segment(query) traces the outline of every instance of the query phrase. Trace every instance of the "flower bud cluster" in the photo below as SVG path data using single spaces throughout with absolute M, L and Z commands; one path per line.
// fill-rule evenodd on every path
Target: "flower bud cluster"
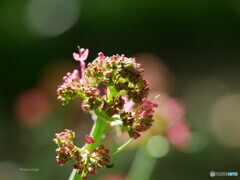
M 60 166 L 64 164 L 73 158 L 77 151 L 73 143 L 73 139 L 75 138 L 75 133 L 70 130 L 66 129 L 65 128 L 65 132 L 57 133 L 55 134 L 56 138 L 52 140 L 58 145 L 58 148 L 56 150 L 57 154 L 58 154 L 56 158 L 57 160 L 57 162 Z
M 128 58 L 123 55 L 114 55 L 110 57 L 106 57 L 103 53 L 99 53 L 98 57 L 91 63 L 88 66 L 86 70 L 86 76 L 92 79 L 92 85 L 96 87 L 101 84 L 106 86 L 117 92 L 121 92 L 121 94 L 126 94 L 130 100 L 131 99 L 136 103 L 140 103 L 144 97 L 148 95 L 149 90 L 148 86 L 148 82 L 143 78 L 143 74 L 144 70 L 140 66 L 140 64 L 136 63 L 135 58 Z
M 74 164 L 74 168 L 78 170 L 78 174 L 81 175 L 82 179 L 86 179 L 89 176 L 96 173 L 96 170 L 103 167 L 110 165 L 110 161 L 109 150 L 107 149 L 102 145 L 99 146 L 89 153 L 87 150 L 85 152 L 78 155 L 76 159 L 77 160 L 75 166 Z
M 112 100 L 108 100 L 104 101 L 102 108 L 102 111 L 105 111 L 108 116 L 111 117 L 116 114 L 119 114 L 120 110 L 123 108 L 124 104 L 125 103 L 123 98 L 120 96 L 116 96 L 118 97 L 113 97 Z
M 152 125 L 153 121 L 152 116 L 153 110 L 157 105 L 147 100 L 147 98 L 149 91 L 148 82 L 143 77 L 143 73 L 144 71 L 134 58 L 128 58 L 123 55 L 114 55 L 110 57 L 105 56 L 103 53 L 99 53 L 97 58 L 85 68 L 85 61 L 88 54 L 88 50 L 82 49 L 79 48 L 79 54 L 74 53 L 75 60 L 80 61 L 81 67 L 81 78 L 79 77 L 79 73 L 76 69 L 72 74 L 68 73 L 66 77 L 64 77 L 64 83 L 57 89 L 58 97 L 65 105 L 69 100 L 78 97 L 82 98 L 82 108 L 87 111 L 104 111 L 111 121 L 114 115 L 120 115 L 123 125 L 131 137 L 136 139 L 140 136 L 140 132 L 144 132 Z M 131 111 L 126 111 L 123 106 L 130 101 L 133 103 Z M 128 101 L 124 100 L 127 98 Z
M 57 154 L 57 158 L 56 156 L 57 161 L 60 166 L 66 163 L 74 157 L 76 158 L 76 163 L 74 166 L 75 169 L 77 169 L 77 173 L 80 174 L 83 179 L 85 179 L 92 174 L 95 174 L 97 169 L 110 165 L 110 161 L 109 150 L 107 149 L 102 145 L 99 146 L 89 152 L 84 146 L 84 148 L 80 148 L 76 147 L 73 143 L 73 139 L 75 138 L 75 134 L 72 130 L 65 129 L 65 131 L 58 134 L 56 132 L 56 137 L 53 141 L 59 146 L 56 150 Z M 95 142 L 94 138 L 89 135 L 85 135 L 85 143 L 87 144 L 91 144 Z
M 83 94 L 83 95 L 85 98 L 82 103 L 82 106 L 83 110 L 88 111 L 92 110 L 96 110 L 100 108 L 102 106 L 103 98 L 100 94 L 100 93 L 99 89 L 95 88 L 96 87 L 92 87 L 89 85 L 82 87 L 83 91 L 82 90 Z
M 136 139 L 140 136 L 140 132 L 144 132 L 145 131 L 151 127 L 154 120 L 153 119 L 153 115 L 154 111 L 153 108 L 155 108 L 158 106 L 157 104 L 145 99 L 135 108 L 132 108 L 129 112 L 125 112 L 125 111 L 120 114 L 120 116 L 123 122 L 123 126 L 126 127 L 130 137 Z
M 61 100 L 63 105 L 64 105 L 68 104 L 69 100 L 74 99 L 79 96 L 80 93 L 81 95 L 82 89 L 81 91 L 82 87 L 80 81 L 79 72 L 78 70 L 74 70 L 72 73 L 68 72 L 66 76 L 63 77 L 64 83 L 60 86 L 58 87 L 57 91 L 58 99 Z

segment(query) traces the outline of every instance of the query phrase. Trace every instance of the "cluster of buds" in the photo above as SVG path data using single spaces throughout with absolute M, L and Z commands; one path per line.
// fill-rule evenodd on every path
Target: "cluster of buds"
M 64 82 L 57 90 L 58 99 L 61 100 L 63 105 L 68 104 L 68 103 L 70 99 L 74 99 L 80 95 L 82 94 L 81 91 L 80 79 L 78 70 L 75 70 L 71 73 L 67 73 L 67 75 L 63 77 Z
M 92 174 L 95 174 L 96 170 L 100 168 L 109 166 L 110 165 L 110 161 L 109 150 L 107 149 L 102 145 L 96 148 L 89 152 L 85 147 L 81 148 L 79 148 L 73 144 L 73 139 L 75 138 L 75 134 L 73 131 L 66 129 L 65 131 L 58 134 L 55 134 L 56 138 L 55 137 L 54 142 L 59 146 L 56 150 L 57 154 L 58 154 L 56 158 L 58 163 L 60 166 L 66 163 L 75 157 L 76 159 L 76 163 L 73 167 L 77 169 L 77 173 L 81 175 L 82 179 L 86 179 L 88 177 Z M 85 138 L 85 143 L 87 144 L 91 144 L 95 142 L 92 136 L 86 135 Z
M 103 53 L 99 53 L 97 58 L 93 62 L 89 64 L 86 70 L 86 77 L 90 78 L 93 86 L 97 87 L 100 85 L 106 86 L 109 90 L 108 95 L 110 94 L 110 97 L 106 97 L 111 100 L 111 98 L 115 92 L 115 98 L 119 94 L 128 96 L 128 98 L 133 100 L 133 102 L 140 103 L 144 97 L 148 95 L 149 90 L 147 81 L 143 78 L 143 74 L 144 70 L 140 66 L 140 64 L 136 63 L 135 58 L 128 58 L 123 55 L 114 55 L 110 57 L 106 57 Z
M 107 149 L 102 145 L 100 145 L 100 146 L 94 149 L 92 150 L 94 151 L 89 152 L 86 150 L 85 149 L 84 153 L 79 154 L 76 159 L 77 160 L 75 166 L 74 164 L 74 168 L 78 170 L 78 174 L 82 176 L 80 177 L 83 179 L 85 179 L 91 175 L 96 173 L 96 170 L 100 168 L 109 166 L 110 165 L 110 161 L 109 150 Z
M 100 112 L 104 117 L 104 122 L 109 123 L 114 121 L 118 122 L 120 121 L 123 127 L 122 129 L 128 132 L 130 137 L 136 139 L 140 136 L 140 133 L 145 131 L 151 127 L 153 122 L 153 109 L 158 105 L 146 99 L 149 92 L 148 82 L 143 77 L 144 70 L 142 69 L 140 64 L 136 63 L 135 58 L 128 58 L 123 55 L 114 55 L 110 57 L 106 56 L 102 53 L 99 53 L 96 59 L 86 67 L 85 61 L 88 55 L 89 50 L 78 47 L 78 53 L 72 53 L 75 60 L 80 62 L 81 70 L 81 77 L 78 70 L 74 70 L 73 73 L 69 73 L 63 78 L 64 82 L 57 90 L 58 98 L 65 106 L 71 99 L 80 98 L 82 101 L 82 109 L 97 114 Z M 73 143 L 74 133 L 68 129 L 64 132 L 56 135 L 55 143 L 60 147 L 56 150 L 58 154 L 57 159 L 59 166 L 67 162 L 74 157 L 76 157 L 76 163 L 74 167 L 83 180 L 85 179 L 90 175 L 95 173 L 97 169 L 109 166 L 110 164 L 110 160 L 109 151 L 102 145 L 94 149 L 89 152 L 86 147 L 80 148 L 76 147 Z M 90 136 L 86 136 L 85 139 L 86 144 L 90 144 L 94 143 L 94 139 Z
M 52 140 L 58 145 L 58 148 L 56 150 L 57 154 L 58 154 L 56 158 L 58 163 L 60 166 L 64 164 L 70 160 L 75 156 L 77 152 L 76 148 L 73 143 L 73 139 L 75 138 L 75 133 L 73 131 L 66 129 L 65 128 L 65 132 L 57 133 L 55 134 L 56 138 Z
M 64 83 L 57 89 L 58 97 L 65 105 L 69 100 L 78 97 L 82 99 L 82 109 L 88 111 L 104 111 L 111 121 L 114 115 L 120 115 L 122 121 L 125 128 L 131 137 L 136 139 L 140 136 L 140 132 L 144 132 L 151 126 L 153 121 L 152 117 L 153 109 L 157 105 L 147 100 L 147 98 L 149 91 L 148 82 L 143 77 L 143 73 L 144 71 L 134 58 L 128 58 L 123 55 L 114 55 L 109 57 L 100 52 L 95 60 L 86 67 L 85 63 L 88 53 L 88 49 L 82 49 L 79 47 L 79 53 L 74 53 L 73 56 L 76 61 L 80 61 L 81 69 L 81 78 L 79 77 L 79 73 L 76 69 L 73 73 L 69 73 L 64 78 Z M 130 100 L 132 104 L 131 112 L 126 111 L 124 107 Z M 128 101 L 124 100 L 128 98 Z
M 135 139 L 136 139 L 140 136 L 140 132 L 144 132 L 145 131 L 151 127 L 153 123 L 153 112 L 154 114 L 153 108 L 155 108 L 158 106 L 157 104 L 145 99 L 135 108 L 134 107 L 130 107 L 127 105 L 127 109 L 120 114 L 120 116 L 123 122 L 123 125 L 127 130 L 129 134 L 129 136 Z M 131 106 L 132 102 L 130 101 L 125 103 L 128 104 Z

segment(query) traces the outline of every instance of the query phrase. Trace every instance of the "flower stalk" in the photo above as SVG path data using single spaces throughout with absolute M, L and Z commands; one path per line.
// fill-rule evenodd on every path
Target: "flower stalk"
M 134 160 L 132 164 L 129 173 L 128 171 L 128 175 L 127 179 L 132 180 L 146 179 L 151 179 L 151 176 L 158 159 L 149 155 L 150 154 L 146 151 L 146 147 L 144 143 L 143 145 L 140 146 L 135 156 Z
M 78 98 L 82 99 L 82 109 L 97 117 L 92 128 L 90 135 L 85 135 L 85 145 L 81 148 L 75 146 L 73 142 L 75 135 L 75 133 L 70 130 L 66 130 L 60 134 L 56 134 L 54 141 L 58 146 L 57 153 L 57 160 L 59 165 L 63 165 L 72 159 L 76 158 L 76 163 L 70 177 L 70 180 L 87 179 L 90 175 L 95 174 L 97 169 L 111 166 L 110 159 L 109 150 L 104 147 L 101 143 L 102 137 L 105 132 L 107 125 L 114 126 L 116 125 L 121 126 L 121 130 L 128 132 L 130 140 L 116 150 L 113 155 L 118 153 L 124 149 L 132 140 L 137 139 L 140 135 L 151 127 L 153 123 L 153 108 L 157 108 L 157 104 L 147 100 L 147 97 L 149 92 L 148 83 L 143 77 L 143 73 L 144 71 L 134 58 L 128 58 L 123 55 L 114 55 L 109 57 L 100 52 L 95 60 L 86 67 L 85 61 L 89 53 L 88 49 L 80 48 L 78 45 L 78 53 L 73 53 L 73 57 L 75 60 L 80 62 L 81 76 L 78 70 L 74 70 L 73 73 L 69 73 L 63 78 L 64 83 L 57 88 L 58 99 L 62 102 L 63 106 L 67 104 L 73 99 Z
M 87 143 L 84 145 L 89 152 L 91 151 L 99 145 L 101 141 L 102 137 L 103 136 L 106 125 L 105 119 L 100 114 L 102 113 L 96 113 L 98 114 L 97 118 L 94 122 L 94 124 L 91 130 L 90 136 L 92 136 L 95 142 L 90 144 L 87 144 Z M 73 169 L 71 175 L 70 174 L 69 180 L 80 180 L 82 179 L 80 175 L 78 174 L 76 169 Z

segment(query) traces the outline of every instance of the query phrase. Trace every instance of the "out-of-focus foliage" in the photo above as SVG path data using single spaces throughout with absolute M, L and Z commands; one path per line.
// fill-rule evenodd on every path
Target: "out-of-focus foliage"
M 65 168 L 58 167 L 55 158 L 54 145 L 52 141 L 55 132 L 59 132 L 66 128 L 73 129 L 76 133 L 77 139 L 84 139 L 83 134 L 88 134 L 92 123 L 91 119 L 80 110 L 81 103 L 73 102 L 68 106 L 63 108 L 56 98 L 57 85 L 61 84 L 63 75 L 77 66 L 70 57 L 77 44 L 91 49 L 89 61 L 95 59 L 93 55 L 103 50 L 108 55 L 123 53 L 129 56 L 145 52 L 150 52 L 161 58 L 164 66 L 159 64 L 160 60 L 156 58 L 155 66 L 149 78 L 154 82 L 152 88 L 156 91 L 161 90 L 160 97 L 164 97 L 166 93 L 171 97 L 178 97 L 183 103 L 185 110 L 185 119 L 190 130 L 191 144 L 188 148 L 180 151 L 171 147 L 166 155 L 160 158 L 157 163 L 151 179 L 202 179 L 209 178 L 209 171 L 238 171 L 239 155 L 239 122 L 240 116 L 238 111 L 240 88 L 239 82 L 240 70 L 239 52 L 240 46 L 240 2 L 236 0 L 181 0 L 160 0 L 139 1 L 105 0 L 98 1 L 90 0 L 1 0 L 0 5 L 0 57 L 1 61 L 0 72 L 1 81 L 0 90 L 0 179 L 67 179 L 72 168 L 71 163 Z M 103 179 L 124 178 L 129 170 L 135 153 L 135 149 L 131 149 L 114 159 L 115 167 L 111 169 L 112 175 L 104 171 L 99 173 Z M 144 60 L 143 64 L 147 67 L 150 61 Z M 164 121 L 157 126 L 165 127 Z M 165 129 L 155 128 L 162 133 Z M 80 147 L 84 142 L 76 142 Z

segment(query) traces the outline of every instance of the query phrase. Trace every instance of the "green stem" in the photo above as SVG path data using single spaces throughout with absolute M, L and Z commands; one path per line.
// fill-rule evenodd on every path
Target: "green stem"
M 69 180 L 81 180 L 81 175 L 80 177 L 77 173 L 77 169 L 73 169 L 69 178 Z
M 146 152 L 145 146 L 144 144 L 140 146 L 136 154 L 133 162 L 129 172 L 128 174 L 128 178 L 126 179 L 136 180 L 143 179 L 141 180 L 146 180 L 151 179 L 151 176 L 155 166 L 158 159 L 151 156 L 150 156 L 148 152 Z
M 87 148 L 88 151 L 91 151 L 98 146 L 99 146 L 99 144 L 102 139 L 103 134 L 105 130 L 106 124 L 106 120 L 104 114 L 100 113 L 95 114 L 97 115 L 97 120 L 95 121 L 90 134 L 94 139 L 95 141 L 95 143 L 91 144 L 88 145 Z
M 99 112 L 96 112 L 97 118 L 97 120 L 95 121 L 90 134 L 94 139 L 96 141 L 92 144 L 89 144 L 86 149 L 89 151 L 91 151 L 98 146 L 99 146 L 101 139 L 102 141 L 102 136 L 105 130 L 106 124 L 106 117 L 103 113 Z M 75 169 L 73 169 L 71 174 L 69 178 L 69 180 L 80 180 L 82 179 L 80 175 L 77 174 L 77 170 Z
M 133 138 L 130 139 L 124 144 L 118 148 L 117 149 L 114 153 L 113 151 L 113 155 L 115 155 L 120 152 L 124 149 L 132 142 Z

